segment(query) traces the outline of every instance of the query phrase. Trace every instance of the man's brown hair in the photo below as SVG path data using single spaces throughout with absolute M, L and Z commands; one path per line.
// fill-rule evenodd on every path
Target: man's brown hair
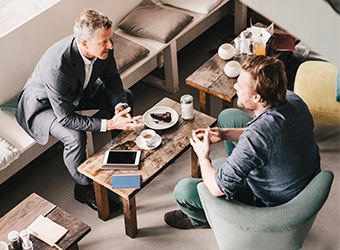
M 261 101 L 265 101 L 271 106 L 278 106 L 284 103 L 286 99 L 287 83 L 287 79 L 283 62 L 273 57 L 263 56 L 250 56 L 244 61 L 242 65 L 242 69 L 250 73 L 255 82 L 254 89 L 261 97 Z

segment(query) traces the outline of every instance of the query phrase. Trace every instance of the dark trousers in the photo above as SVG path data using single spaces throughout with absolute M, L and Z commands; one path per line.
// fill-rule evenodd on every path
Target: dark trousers
M 92 181 L 85 176 L 81 174 L 77 171 L 77 167 L 86 160 L 86 131 L 78 131 L 67 128 L 58 123 L 59 122 L 55 119 L 50 128 L 50 133 L 53 137 L 62 142 L 64 146 L 63 155 L 64 162 L 70 173 L 75 182 L 80 185 L 89 185 Z M 77 106 L 77 110 L 95 109 L 99 109 L 99 111 L 95 116 L 99 118 L 108 119 L 112 118 L 114 114 L 114 107 L 119 101 L 118 97 L 116 103 L 111 103 L 104 91 L 98 91 L 96 95 L 91 98 L 85 94 Z M 126 92 L 128 99 L 128 103 L 131 108 L 133 104 L 133 96 L 131 91 L 127 90 Z

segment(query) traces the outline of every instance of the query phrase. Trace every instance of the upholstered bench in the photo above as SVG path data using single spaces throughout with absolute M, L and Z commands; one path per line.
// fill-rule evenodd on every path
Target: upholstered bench
M 51 137 L 47 145 L 39 145 L 20 127 L 15 118 L 14 113 L 7 112 L 0 108 L 0 176 L 0 184 L 2 183 L 17 172 L 26 165 L 42 153 L 57 142 Z
M 125 87 L 130 87 L 138 81 L 147 76 L 150 72 L 158 67 L 164 66 L 164 80 L 156 79 L 149 76 L 145 80 L 172 93 L 178 92 L 179 86 L 177 52 L 230 12 L 232 4 L 229 0 L 212 0 L 206 1 L 192 0 L 188 1 L 170 0 L 144 0 L 129 13 L 118 25 L 119 29 L 114 32 L 146 48 L 150 51 L 146 57 L 134 65 L 121 75 Z

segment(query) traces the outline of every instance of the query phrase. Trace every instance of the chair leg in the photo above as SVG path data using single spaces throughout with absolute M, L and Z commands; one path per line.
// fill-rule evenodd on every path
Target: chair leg
M 87 157 L 89 157 L 93 155 L 94 153 L 94 146 L 93 135 L 92 131 L 88 131 L 86 132 L 87 136 L 87 147 L 86 145 L 87 153 Z

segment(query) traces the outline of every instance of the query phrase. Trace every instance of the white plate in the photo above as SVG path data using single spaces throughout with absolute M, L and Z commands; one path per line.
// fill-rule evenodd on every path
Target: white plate
M 145 150 L 149 150 L 157 148 L 160 144 L 161 144 L 162 140 L 160 136 L 161 135 L 156 134 L 155 136 L 155 140 L 151 146 L 146 145 L 144 141 L 143 139 L 142 141 L 141 135 L 136 138 L 136 143 L 138 147 Z
M 143 123 L 148 127 L 156 130 L 160 130 L 169 128 L 176 124 L 178 120 L 179 116 L 177 112 L 173 109 L 168 107 L 162 106 L 157 106 L 146 111 L 143 116 Z M 151 113 L 164 113 L 166 112 L 170 112 L 171 114 L 171 121 L 169 122 L 160 121 L 151 117 Z

